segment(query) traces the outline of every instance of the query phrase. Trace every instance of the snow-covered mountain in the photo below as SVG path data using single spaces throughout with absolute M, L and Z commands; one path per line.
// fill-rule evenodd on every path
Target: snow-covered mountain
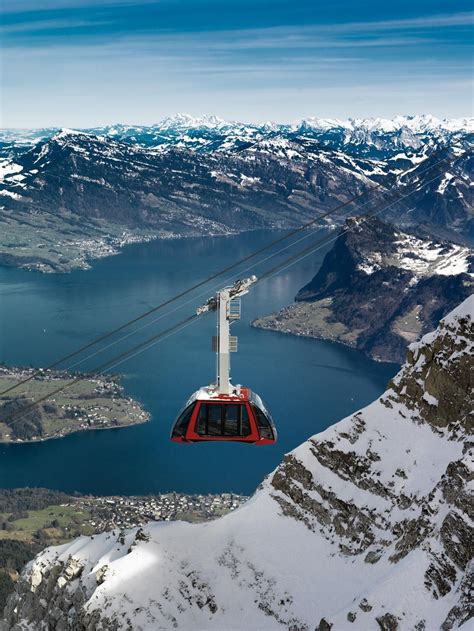
M 408 344 L 418 339 L 474 290 L 474 252 L 471 248 L 435 240 L 417 232 L 407 232 L 377 218 L 363 216 L 348 219 L 317 273 L 296 295 L 297 302 L 272 315 L 260 318 L 253 323 L 256 327 L 304 336 L 328 339 L 356 347 L 372 358 L 384 361 L 403 362 Z
M 401 225 L 425 224 L 428 232 L 459 240 L 474 239 L 474 190 L 471 183 L 474 166 L 468 120 L 439 122 L 437 126 L 426 116 L 423 123 L 409 119 L 387 122 L 307 122 L 295 127 L 268 124 L 260 127 L 225 122 L 210 116 L 198 120 L 181 115 L 150 128 L 119 126 L 82 131 L 64 129 L 28 148 L 23 136 L 14 156 L 0 161 L 0 237 L 0 263 L 46 270 L 64 270 L 84 263 L 65 230 L 50 235 L 51 222 L 74 225 L 74 241 L 78 241 L 77 226 L 84 227 L 84 238 L 102 239 L 131 230 L 145 230 L 148 236 L 219 234 L 261 228 L 285 228 L 297 226 L 331 210 L 353 197 L 381 184 L 379 191 L 321 221 L 321 225 L 339 225 L 347 215 L 364 212 L 393 199 L 393 190 L 407 198 L 388 204 L 384 217 Z M 60 261 L 53 241 L 61 241 L 65 254 Z M 9 232 L 14 238 L 1 238 Z
M 473 613 L 470 591 L 473 577 L 472 546 L 473 536 L 470 488 L 472 465 L 472 368 L 474 299 L 473 295 L 442 320 L 438 329 L 410 347 L 407 361 L 379 399 L 296 448 L 264 482 L 251 500 L 232 514 L 210 523 L 195 525 L 184 523 L 151 523 L 142 529 L 115 531 L 47 549 L 28 565 L 6 607 L 7 629 L 117 630 L 200 629 L 238 630 L 257 629 L 400 631 L 466 628 Z
M 36 269 L 61 271 L 75 265 L 82 265 L 80 257 L 68 258 L 71 240 L 77 241 L 76 227 L 84 228 L 86 239 L 125 230 L 145 230 L 157 237 L 222 234 L 262 228 L 286 228 L 302 224 L 347 198 L 360 193 L 372 184 L 368 174 L 374 166 L 366 159 L 352 159 L 349 169 L 344 156 L 285 141 L 270 150 L 268 146 L 224 154 L 217 152 L 201 154 L 186 149 L 174 148 L 164 152 L 151 151 L 144 147 L 89 133 L 64 130 L 3 165 L 4 176 L 0 186 L 0 223 L 7 227 L 0 231 L 0 262 Z M 59 237 L 51 233 L 51 218 L 64 225 Z M 59 240 L 63 255 L 60 261 L 51 249 L 56 251 Z M 332 215 L 329 225 L 338 219 Z M 75 232 L 67 233 L 72 226 Z
M 392 119 L 375 118 L 340 120 L 310 118 L 293 125 L 291 129 L 297 134 L 316 138 L 324 147 L 341 150 L 351 155 L 365 156 L 373 158 L 384 159 L 405 154 L 413 155 L 447 143 L 460 136 L 474 132 L 474 119 L 468 118 L 440 120 L 430 115 L 422 116 L 397 116 Z
M 361 156 L 385 158 L 395 155 L 401 151 L 415 152 L 426 146 L 433 146 L 447 142 L 460 135 L 474 132 L 474 118 L 439 119 L 431 115 L 397 116 L 392 119 L 375 118 L 343 120 L 311 117 L 291 124 L 267 123 L 257 124 L 226 121 L 214 115 L 195 117 L 185 114 L 178 114 L 149 126 L 119 124 L 83 129 L 84 131 L 160 150 L 176 147 L 186 148 L 201 152 L 238 150 L 261 140 L 268 140 L 276 136 L 291 140 L 296 137 L 302 136 L 318 141 L 322 147 Z M 45 128 L 28 130 L 0 129 L 0 157 L 11 157 L 41 141 L 50 138 L 57 132 L 58 128 Z
M 468 131 L 474 131 L 474 123 L 473 119 L 467 117 L 455 119 L 439 119 L 429 114 L 427 115 L 403 116 L 396 116 L 391 119 L 378 118 L 350 119 L 345 120 L 337 119 L 311 118 L 306 119 L 294 125 L 296 127 L 303 126 L 311 128 L 322 129 L 327 129 L 341 127 L 355 132 L 358 129 L 379 133 L 400 131 L 403 129 L 408 129 L 416 134 L 428 133 L 435 131 L 443 132 Z

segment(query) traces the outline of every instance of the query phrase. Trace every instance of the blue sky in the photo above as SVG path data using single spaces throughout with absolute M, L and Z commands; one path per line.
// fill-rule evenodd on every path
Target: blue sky
M 442 117 L 472 116 L 472 64 L 473 22 L 472 3 L 462 0 L 398 0 L 394 2 L 343 0 L 136 0 L 3 0 L 2 40 L 1 127 L 88 126 L 118 122 L 150 124 L 179 111 L 197 115 L 212 113 L 228 119 L 255 121 L 290 121 L 309 116 L 335 117 L 390 116 L 400 113 L 430 113 Z

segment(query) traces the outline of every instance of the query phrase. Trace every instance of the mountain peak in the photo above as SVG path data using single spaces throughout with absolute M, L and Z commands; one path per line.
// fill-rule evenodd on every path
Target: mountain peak
M 390 118 L 352 118 L 346 119 L 310 117 L 291 124 L 268 122 L 262 124 L 227 121 L 214 115 L 193 116 L 185 113 L 179 113 L 150 126 L 142 125 L 117 124 L 80 130 L 64 129 L 59 131 L 55 128 L 40 130 L 0 130 L 0 157 L 3 148 L 4 155 L 17 154 L 39 141 L 55 138 L 64 141 L 67 136 L 73 136 L 79 133 L 88 133 L 162 151 L 176 146 L 202 153 L 238 151 L 258 140 L 270 140 L 276 133 L 288 139 L 299 137 L 300 141 L 313 142 L 323 148 L 344 152 L 356 157 L 364 157 L 380 159 L 421 151 L 425 148 L 447 143 L 454 135 L 471 133 L 474 129 L 474 118 L 445 119 L 441 120 L 429 114 L 411 116 L 401 115 Z
M 331 119 L 311 117 L 300 121 L 292 126 L 293 129 L 311 129 L 315 130 L 342 129 L 349 133 L 353 133 L 359 130 L 369 133 L 392 133 L 406 130 L 419 135 L 435 132 L 439 133 L 443 132 L 470 131 L 474 130 L 474 118 L 445 119 L 441 120 L 429 114 L 421 115 L 399 115 L 389 118 L 372 117 L 368 118 Z
M 51 137 L 51 141 L 57 142 L 58 141 L 68 140 L 72 138 L 79 138 L 83 137 L 92 138 L 94 139 L 98 137 L 91 133 L 81 130 L 77 130 L 69 128 L 62 128 Z
M 461 321 L 467 319 L 471 322 L 474 318 L 474 294 L 465 300 L 448 314 L 441 320 L 441 326 L 445 328 L 452 328 L 459 329 Z
M 186 128 L 190 129 L 197 128 L 218 128 L 230 125 L 226 121 L 214 115 L 206 115 L 199 117 L 195 117 L 185 113 L 176 113 L 178 114 L 165 118 L 155 126 L 163 129 L 167 129 L 176 127 L 179 128 Z

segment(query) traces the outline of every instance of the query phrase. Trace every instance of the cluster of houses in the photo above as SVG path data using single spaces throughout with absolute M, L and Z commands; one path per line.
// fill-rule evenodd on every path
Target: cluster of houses
M 77 388 L 73 387 L 67 390 L 66 397 L 54 398 L 43 404 L 39 413 L 43 421 L 43 431 L 29 432 L 23 436 L 11 434 L 8 427 L 2 428 L 0 442 L 31 442 L 63 437 L 72 432 L 93 429 L 105 429 L 147 422 L 150 417 L 137 401 L 123 395 L 123 387 L 114 377 L 83 374 L 83 378 Z M 26 397 L 33 399 L 44 394 L 44 389 L 31 387 L 36 382 L 70 380 L 74 375 L 66 371 L 56 371 L 48 369 L 38 369 L 0 365 L 0 385 L 5 388 L 33 377 L 33 381 L 29 383 L 26 389 Z
M 237 508 L 249 498 L 231 493 L 225 493 L 217 495 L 187 495 L 175 493 L 168 493 L 155 496 L 142 496 L 86 497 L 75 499 L 73 504 L 75 508 L 89 514 L 89 518 L 84 521 L 83 525 L 91 526 L 96 533 L 117 528 L 128 528 L 137 527 L 152 521 L 183 519 L 189 521 L 204 521 L 216 518 Z

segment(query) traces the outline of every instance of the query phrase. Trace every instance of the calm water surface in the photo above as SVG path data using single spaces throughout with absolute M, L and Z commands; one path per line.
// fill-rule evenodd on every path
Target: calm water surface
M 193 390 L 214 380 L 214 363 L 210 340 L 215 331 L 214 315 L 209 315 L 119 367 L 127 394 L 140 400 L 153 416 L 150 423 L 125 429 L 73 434 L 63 439 L 34 444 L 0 446 L 0 487 L 38 486 L 99 494 L 138 494 L 171 491 L 194 493 L 229 491 L 251 493 L 266 474 L 278 464 L 284 454 L 309 437 L 374 399 L 382 392 L 397 366 L 371 362 L 358 352 L 339 345 L 252 329 L 249 321 L 292 302 L 296 291 L 314 275 L 325 253 L 321 251 L 257 286 L 242 301 L 243 319 L 232 328 L 239 338 L 239 353 L 232 355 L 233 382 L 250 386 L 266 400 L 278 425 L 279 441 L 275 446 L 259 447 L 235 444 L 178 445 L 168 441 L 170 427 L 177 411 Z M 258 232 L 240 236 L 158 242 L 128 246 L 121 255 L 96 262 L 93 269 L 64 275 L 48 275 L 0 267 L 0 361 L 10 364 L 43 366 L 135 316 L 275 238 L 275 233 Z M 200 296 L 197 291 L 188 305 L 183 298 L 180 309 L 77 367 L 88 370 L 184 317 L 213 292 L 213 286 Z M 258 275 L 262 267 L 250 270 Z

